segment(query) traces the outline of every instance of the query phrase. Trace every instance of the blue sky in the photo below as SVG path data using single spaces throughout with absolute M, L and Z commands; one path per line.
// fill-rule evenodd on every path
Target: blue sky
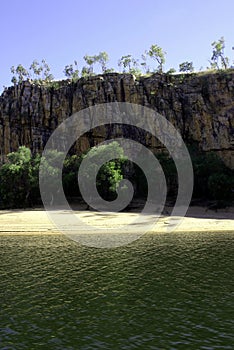
M 82 57 L 86 54 L 94 55 L 102 51 L 108 52 L 110 59 L 109 65 L 117 69 L 117 61 L 122 55 L 131 54 L 137 58 L 153 44 L 158 44 L 167 52 L 165 70 L 173 67 L 178 69 L 179 62 L 192 61 L 198 71 L 202 65 L 205 69 L 212 54 L 211 42 L 224 36 L 226 43 L 226 53 L 231 59 L 231 63 L 234 59 L 234 24 L 234 0 L 198 0 L 194 1 L 176 0 L 91 0 L 87 1 L 75 0 L 1 0 L 0 5 L 0 30 L 1 34 L 0 77 L 0 91 L 4 85 L 9 87 L 11 78 L 10 67 L 20 63 L 27 68 L 34 59 L 40 60 L 44 58 L 48 63 L 55 78 L 60 79 L 64 77 L 63 72 L 65 65 L 77 60 L 81 68 L 84 64 Z

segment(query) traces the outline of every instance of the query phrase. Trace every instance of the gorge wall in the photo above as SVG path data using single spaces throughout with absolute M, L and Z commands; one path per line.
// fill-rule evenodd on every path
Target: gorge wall
M 194 142 L 203 150 L 207 152 L 213 151 L 217 153 L 229 167 L 234 168 L 234 71 L 205 74 L 190 74 L 178 75 L 156 74 L 149 77 L 141 77 L 136 79 L 133 75 L 113 73 L 86 78 L 82 78 L 75 83 L 66 81 L 57 82 L 54 87 L 39 86 L 28 81 L 4 90 L 0 98 L 0 162 L 4 161 L 5 155 L 12 151 L 16 151 L 21 144 L 31 148 L 32 152 L 41 152 L 53 130 L 65 119 L 74 113 L 89 106 L 96 104 L 115 101 L 135 103 L 149 107 L 163 115 L 177 128 L 185 141 Z M 82 152 L 91 146 L 111 137 L 110 129 L 106 127 L 100 127 L 81 137 L 76 144 L 77 151 Z M 138 140 L 156 152 L 162 146 L 150 135 L 138 134 Z M 126 131 L 122 125 L 119 136 L 126 135 Z

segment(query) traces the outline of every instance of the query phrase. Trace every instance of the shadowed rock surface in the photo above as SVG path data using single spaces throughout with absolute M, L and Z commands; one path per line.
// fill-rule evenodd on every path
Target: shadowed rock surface
M 29 146 L 33 153 L 41 152 L 53 130 L 65 119 L 74 113 L 94 104 L 117 101 L 134 103 L 149 107 L 163 115 L 178 129 L 185 141 L 194 142 L 204 151 L 214 151 L 221 157 L 228 167 L 234 168 L 234 72 L 229 71 L 216 73 L 175 75 L 155 74 L 149 77 L 141 77 L 136 79 L 133 75 L 113 73 L 80 79 L 76 82 L 62 81 L 56 83 L 54 87 L 40 86 L 27 81 L 5 90 L 0 98 L 0 161 L 3 161 L 6 154 L 17 150 L 20 145 Z M 163 146 L 151 135 L 126 125 L 113 127 L 107 126 L 99 127 L 84 135 L 78 140 L 75 146 L 76 151 L 81 153 L 91 146 L 117 135 L 136 139 L 148 146 L 155 152 L 163 150 Z

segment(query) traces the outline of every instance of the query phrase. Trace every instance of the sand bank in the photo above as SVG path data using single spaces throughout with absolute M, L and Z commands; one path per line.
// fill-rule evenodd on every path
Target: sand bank
M 0 235 L 11 234 L 44 234 L 59 234 L 61 233 L 50 220 L 46 212 L 42 209 L 36 209 L 32 210 L 8 210 L 0 211 Z M 234 208 L 222 209 L 216 211 L 208 210 L 204 207 L 190 207 L 185 217 L 181 220 L 179 225 L 176 227 L 175 232 L 187 232 L 222 231 L 234 231 Z M 108 215 L 103 212 L 99 213 L 92 211 L 76 210 L 75 212 L 79 217 L 82 220 L 89 225 L 96 226 L 100 228 L 109 227 L 128 224 L 133 221 L 139 214 L 134 212 L 114 213 Z M 150 232 L 166 232 L 167 227 L 173 223 L 177 218 L 166 215 L 160 217 L 158 221 Z

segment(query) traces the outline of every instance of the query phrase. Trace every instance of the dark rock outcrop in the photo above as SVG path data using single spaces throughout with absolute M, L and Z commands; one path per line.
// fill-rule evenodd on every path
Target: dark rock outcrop
M 0 98 L 0 161 L 4 161 L 5 154 L 17 150 L 20 145 L 25 145 L 31 148 L 32 152 L 41 152 L 51 133 L 63 120 L 78 111 L 92 105 L 107 102 L 131 102 L 152 108 L 166 117 L 179 131 L 185 141 L 196 142 L 203 151 L 215 151 L 230 168 L 234 168 L 234 71 L 205 74 L 194 74 L 176 75 L 156 74 L 149 77 L 141 77 L 136 79 L 133 75 L 113 73 L 86 78 L 82 78 L 75 83 L 64 81 L 58 82 L 56 87 L 40 86 L 27 81 L 5 90 Z M 91 146 L 110 137 L 110 130 L 106 127 L 99 127 L 87 135 L 83 135 L 78 141 L 76 146 L 77 152 L 82 152 Z M 157 141 L 145 133 L 137 137 L 145 144 L 155 151 L 161 147 Z M 123 125 L 119 131 L 119 136 L 131 132 Z

